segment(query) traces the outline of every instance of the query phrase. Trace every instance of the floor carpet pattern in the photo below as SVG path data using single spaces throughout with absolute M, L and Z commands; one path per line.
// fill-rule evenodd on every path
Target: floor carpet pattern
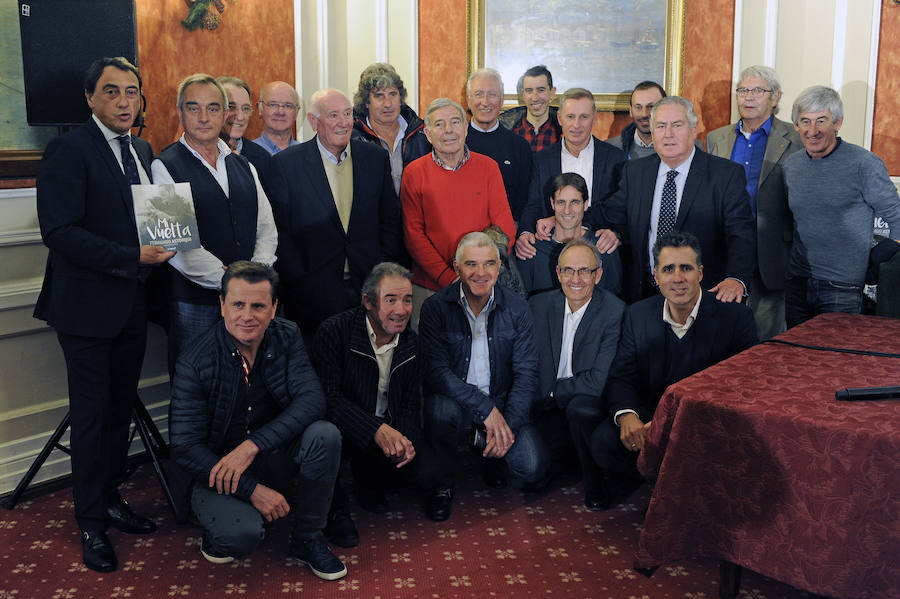
M 605 512 L 591 513 L 582 506 L 582 487 L 576 479 L 565 477 L 545 493 L 527 495 L 513 489 L 487 489 L 477 474 L 459 476 L 451 519 L 441 523 L 429 522 L 423 512 L 420 497 L 407 489 L 389 492 L 390 509 L 386 514 L 374 515 L 353 506 L 362 541 L 357 548 L 334 550 L 349 568 L 346 578 L 333 582 L 320 581 L 306 567 L 286 557 L 290 524 L 275 524 L 253 556 L 224 565 L 209 564 L 199 553 L 201 532 L 197 527 L 176 525 L 149 466 L 144 465 L 123 487 L 123 494 L 138 512 L 154 518 L 160 530 L 148 536 L 129 536 L 113 530 L 109 533 L 118 553 L 119 570 L 105 575 L 84 568 L 73 513 L 70 487 L 23 501 L 12 511 L 0 510 L 0 599 L 163 598 L 245 597 L 250 598 L 364 598 L 368 599 L 500 597 L 515 598 L 538 597 L 604 599 L 713 599 L 718 597 L 718 563 L 713 560 L 694 560 L 664 565 L 650 579 L 632 570 L 634 551 L 649 493 L 645 485 L 623 503 Z M 740 595 L 741 599 L 794 599 L 812 595 L 745 570 Z

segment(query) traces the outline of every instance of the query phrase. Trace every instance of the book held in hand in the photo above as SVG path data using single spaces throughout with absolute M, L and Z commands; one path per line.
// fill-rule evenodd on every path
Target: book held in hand
M 132 185 L 132 194 L 138 233 L 141 245 L 149 245 L 160 246 L 168 250 L 184 251 L 201 247 L 190 185 L 189 183 Z

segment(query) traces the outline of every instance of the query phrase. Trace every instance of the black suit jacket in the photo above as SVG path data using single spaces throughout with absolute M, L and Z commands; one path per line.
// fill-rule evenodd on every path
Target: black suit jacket
M 563 140 L 560 141 L 534 154 L 528 200 L 518 224 L 520 232 L 534 232 L 537 220 L 553 214 L 549 202 L 552 179 L 562 172 L 561 155 Z M 620 176 L 621 169 L 626 157 L 623 151 L 603 141 L 592 137 L 594 148 L 593 182 L 587 182 L 591 187 L 591 206 L 599 206 L 615 189 Z
M 572 377 L 557 380 L 562 344 L 562 331 L 566 297 L 560 289 L 536 295 L 528 300 L 534 319 L 535 341 L 538 346 L 539 387 L 536 391 L 535 401 L 537 406 L 553 400 L 559 408 L 564 409 L 573 398 L 580 396 L 592 396 L 599 402 L 604 390 L 610 366 L 616 353 L 625 306 L 623 302 L 607 291 L 595 288 L 592 298 L 575 333 L 572 352 Z
M 42 237 L 49 251 L 43 286 L 34 311 L 35 317 L 46 321 L 59 332 L 65 334 L 109 339 L 115 337 L 122 329 L 133 307 L 136 293 L 144 291 L 138 286 L 140 250 L 130 186 L 101 130 L 91 117 L 86 124 L 71 132 L 52 140 L 45 150 L 37 178 L 37 207 Z M 132 143 L 146 173 L 150 177 L 151 147 L 146 141 L 132 136 Z
M 664 296 L 658 295 L 630 305 L 625 315 L 620 342 L 607 384 L 607 395 L 610 418 L 623 409 L 635 410 L 644 423 L 650 420 L 662 395 L 668 386 L 676 381 L 667 380 L 669 365 L 664 362 L 666 336 L 671 328 L 662 318 Z M 704 369 L 752 346 L 758 341 L 755 322 L 751 310 L 745 304 L 720 302 L 710 292 L 704 292 L 697 317 L 688 334 L 692 334 L 695 357 L 686 376 Z
M 702 288 L 708 289 L 728 277 L 737 278 L 749 287 L 756 264 L 756 242 L 755 223 L 749 205 L 744 172 L 739 165 L 697 149 L 686 180 L 676 221 L 675 228 L 692 233 L 701 244 L 703 270 Z M 625 276 L 623 291 L 626 302 L 631 303 L 643 298 L 642 286 L 649 277 L 649 252 L 648 248 L 650 216 L 660 157 L 654 155 L 625 163 L 618 190 L 602 205 L 600 211 L 592 211 L 585 219 L 592 228 L 611 227 L 619 233 L 625 246 L 622 257 Z
M 363 280 L 378 262 L 398 259 L 402 246 L 402 232 L 398 200 L 395 194 L 387 152 L 379 146 L 360 140 L 350 140 L 353 171 L 353 198 L 348 230 L 343 229 L 327 179 L 322 157 L 314 138 L 306 143 L 291 147 L 275 155 L 270 166 L 266 185 L 279 235 L 276 266 L 281 276 L 284 289 L 282 296 L 287 316 L 299 323 L 305 335 L 311 336 L 325 318 L 349 307 L 342 300 L 344 293 L 344 263 L 349 262 L 351 284 L 360 291 Z M 358 293 L 352 306 L 361 300 Z

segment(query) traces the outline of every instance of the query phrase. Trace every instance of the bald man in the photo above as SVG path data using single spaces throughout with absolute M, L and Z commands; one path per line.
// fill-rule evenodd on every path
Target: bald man
M 300 143 L 293 136 L 293 128 L 296 122 L 304 118 L 304 105 L 296 90 L 288 83 L 281 81 L 274 81 L 265 84 L 261 90 L 258 104 L 263 123 L 263 130 L 261 136 L 253 141 L 265 149 L 273 156 L 283 150 Z

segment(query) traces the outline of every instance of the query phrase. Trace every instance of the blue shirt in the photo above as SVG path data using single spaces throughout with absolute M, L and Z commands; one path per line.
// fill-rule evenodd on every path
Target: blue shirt
M 259 145 L 271 155 L 273 156 L 282 150 L 270 139 L 263 133 L 253 141 Z M 291 137 L 289 147 L 292 147 L 301 143 Z
M 759 180 L 763 164 L 766 147 L 772 123 L 773 115 L 770 116 L 763 125 L 748 136 L 742 130 L 742 120 L 738 121 L 735 131 L 736 135 L 731 157 L 732 161 L 738 163 L 744 167 L 747 184 L 746 188 L 750 198 L 750 207 L 755 218 L 757 211 L 757 194 Z
M 475 386 L 486 395 L 490 395 L 490 362 L 487 327 L 490 313 L 495 307 L 493 289 L 487 303 L 476 318 L 466 298 L 461 283 L 460 288 L 460 304 L 471 328 L 472 337 L 470 362 L 466 378 L 466 382 Z

